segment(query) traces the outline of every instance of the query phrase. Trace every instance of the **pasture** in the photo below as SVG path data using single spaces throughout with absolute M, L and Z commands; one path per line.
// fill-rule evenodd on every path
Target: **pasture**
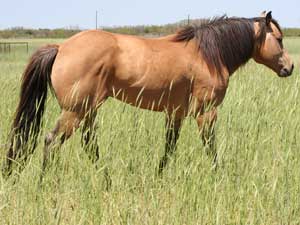
M 36 151 L 21 174 L 16 171 L 7 181 L 0 176 L 0 224 L 231 224 L 300 224 L 300 76 L 299 72 L 300 50 L 300 38 L 288 38 L 283 41 L 295 63 L 294 75 L 286 79 L 280 78 L 270 70 L 251 61 L 231 77 L 227 94 L 219 110 L 216 134 L 219 158 L 219 167 L 217 171 L 211 170 L 211 160 L 205 153 L 194 118 L 187 118 L 184 122 L 176 153 L 164 171 L 162 177 L 157 177 L 155 172 L 165 148 L 164 114 L 138 109 L 112 99 L 108 100 L 99 110 L 97 118 L 97 132 L 101 155 L 96 168 L 92 165 L 80 144 L 80 132 L 76 132 L 62 147 L 57 153 L 41 185 L 39 185 L 44 137 L 53 126 L 60 111 L 55 98 L 49 94 L 41 133 Z M 11 54 L 0 54 L 0 159 L 2 164 L 6 151 L 6 142 L 19 96 L 20 78 L 29 57 L 24 48 L 15 48 Z M 55 43 L 63 40 L 37 40 L 30 40 L 29 55 L 38 47 L 46 43 Z

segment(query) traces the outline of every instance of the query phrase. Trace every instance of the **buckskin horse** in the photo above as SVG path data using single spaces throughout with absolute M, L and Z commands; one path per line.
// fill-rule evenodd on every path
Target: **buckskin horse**
M 54 129 L 46 135 L 43 157 L 43 167 L 44 169 L 56 139 L 61 143 L 70 137 L 83 120 L 82 144 L 86 146 L 95 141 L 94 126 L 96 111 L 108 97 L 113 97 L 134 106 L 155 111 L 166 112 L 166 138 L 165 153 L 159 164 L 159 172 L 163 170 L 169 158 L 174 151 L 183 119 L 190 115 L 196 118 L 203 141 L 214 162 L 218 159 L 215 144 L 214 126 L 217 116 L 217 106 L 223 101 L 228 85 L 230 75 L 252 58 L 258 63 L 262 64 L 271 69 L 281 77 L 286 77 L 292 74 L 294 65 L 283 47 L 283 34 L 277 21 L 272 18 L 271 11 L 261 16 L 253 18 L 231 18 L 224 16 L 206 20 L 197 25 L 187 26 L 174 34 L 159 38 L 147 39 L 143 37 L 115 34 L 98 30 L 83 31 L 58 45 L 48 45 L 37 50 L 32 56 L 23 75 L 22 80 L 20 98 L 12 126 L 9 148 L 3 170 L 6 174 L 10 174 L 12 162 L 16 160 L 24 161 L 35 147 L 42 119 L 47 93 L 47 85 L 53 90 L 62 111 Z M 95 162 L 99 157 L 98 147 L 94 145 L 91 149 L 91 157 Z M 31 146 L 27 143 L 32 139 Z

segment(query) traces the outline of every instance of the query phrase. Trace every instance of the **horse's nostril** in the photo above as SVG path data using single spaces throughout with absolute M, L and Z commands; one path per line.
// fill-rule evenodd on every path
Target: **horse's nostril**
M 289 68 L 287 68 L 285 67 L 281 69 L 280 74 L 281 77 L 286 77 L 292 74 L 292 73 L 294 66 L 293 65 Z
M 286 72 L 288 74 L 290 72 L 287 68 L 283 68 L 284 72 Z
M 292 72 L 294 68 L 294 64 L 292 64 L 291 71 Z

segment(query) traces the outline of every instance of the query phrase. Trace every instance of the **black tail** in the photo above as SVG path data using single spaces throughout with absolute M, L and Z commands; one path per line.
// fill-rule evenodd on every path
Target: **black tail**
M 32 56 L 22 77 L 21 91 L 19 103 L 17 108 L 12 126 L 10 143 L 10 147 L 7 154 L 7 162 L 4 168 L 6 173 L 10 174 L 12 161 L 22 156 L 24 153 L 33 152 L 36 144 L 36 140 L 39 133 L 42 118 L 44 110 L 45 103 L 47 96 L 48 83 L 51 87 L 51 82 L 50 77 L 54 61 L 58 52 L 58 45 L 48 45 L 37 50 Z M 30 146 L 30 152 L 28 149 L 28 140 L 32 137 L 33 142 Z M 25 158 L 28 157 L 26 153 Z

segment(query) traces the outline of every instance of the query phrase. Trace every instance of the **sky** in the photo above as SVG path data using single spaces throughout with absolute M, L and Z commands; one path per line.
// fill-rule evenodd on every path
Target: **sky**
M 229 16 L 248 17 L 253 17 L 258 16 L 263 10 L 272 11 L 273 18 L 277 19 L 282 27 L 300 27 L 300 0 L 286 0 L 282 1 L 276 0 L 250 0 L 246 1 L 240 0 L 225 0 L 223 1 L 209 0 L 202 1 L 198 0 L 153 0 L 149 1 L 127 0 L 53 0 L 0 0 L 0 29 L 13 27 L 40 28 L 57 28 L 78 27 L 82 29 L 95 29 L 95 23 L 96 11 L 98 11 L 98 23 L 100 27 L 131 25 L 159 25 L 176 22 L 185 19 L 190 15 L 190 19 L 201 18 L 208 18 L 225 14 Z

